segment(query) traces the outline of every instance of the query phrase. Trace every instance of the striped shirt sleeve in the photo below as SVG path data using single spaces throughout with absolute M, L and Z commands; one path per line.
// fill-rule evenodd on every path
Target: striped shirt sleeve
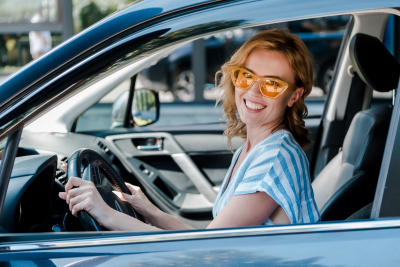
M 267 145 L 260 150 L 251 161 L 242 179 L 239 183 L 235 191 L 234 195 L 249 194 L 254 193 L 258 191 L 267 193 L 270 196 L 283 208 L 291 222 L 292 223 L 299 223 L 299 212 L 301 208 L 301 200 L 299 196 L 301 195 L 301 189 L 300 180 L 304 178 L 302 170 L 298 160 L 287 152 L 287 148 L 284 143 L 277 143 Z

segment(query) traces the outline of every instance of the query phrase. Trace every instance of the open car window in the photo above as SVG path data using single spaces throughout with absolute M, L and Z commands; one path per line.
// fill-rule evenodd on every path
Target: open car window
M 220 107 L 214 105 L 220 94 L 215 86 L 215 74 L 234 52 L 249 38 L 262 30 L 276 28 L 287 28 L 292 32 L 298 35 L 305 43 L 313 57 L 315 69 L 315 81 L 313 90 L 307 101 L 309 119 L 321 117 L 323 110 L 329 83 L 331 78 L 345 28 L 349 21 L 350 15 L 336 16 L 304 20 L 226 31 L 204 37 L 200 40 L 190 42 L 176 49 L 166 56 L 154 62 L 142 70 L 138 75 L 135 87 L 156 90 L 159 94 L 161 105 L 161 112 L 159 121 L 151 126 L 152 127 L 205 124 L 210 123 L 216 124 L 220 123 L 223 112 Z M 111 115 L 114 102 L 121 93 L 121 84 L 77 118 L 75 132 L 82 132 L 112 129 Z M 196 58 L 199 46 L 204 54 L 204 60 Z M 201 84 L 195 84 L 195 77 L 205 81 Z M 93 124 L 89 121 L 98 121 Z

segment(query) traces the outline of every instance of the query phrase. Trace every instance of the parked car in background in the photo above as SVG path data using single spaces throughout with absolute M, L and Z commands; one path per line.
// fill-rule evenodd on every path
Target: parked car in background
M 400 259 L 398 248 L 400 241 L 399 196 L 400 137 L 399 132 L 400 98 L 395 96 L 399 78 L 399 0 L 354 0 L 350 3 L 344 0 L 264 1 L 200 1 L 149 1 L 140 1 L 105 18 L 14 73 L 0 83 L 0 265 L 9 266 L 31 265 L 40 266 L 148 266 L 197 266 L 213 265 L 234 266 L 253 265 L 288 266 L 397 266 Z M 137 75 L 144 69 L 170 55 L 180 47 L 193 40 L 262 25 L 266 26 L 324 17 L 333 19 L 344 15 L 351 15 L 342 38 L 322 115 L 305 119 L 305 125 L 312 133 L 313 146 L 307 154 L 313 189 L 322 221 L 310 224 L 241 227 L 208 230 L 204 229 L 210 221 L 213 202 L 232 159 L 232 154 L 222 136 L 225 126 L 221 123 L 157 126 L 157 121 L 162 119 L 164 111 L 160 106 L 160 88 L 137 88 Z M 151 201 L 162 210 L 182 220 L 198 230 L 154 232 L 113 232 L 97 227 L 95 221 L 84 215 L 77 219 L 69 213 L 68 205 L 58 197 L 71 174 L 92 181 L 105 190 L 110 198 L 107 202 L 114 209 L 119 201 L 111 191 L 120 189 L 127 182 L 140 186 Z M 113 103 L 112 119 L 117 128 L 77 132 L 77 122 L 84 113 L 115 90 L 120 90 Z M 381 44 L 391 15 L 395 26 L 391 28 L 393 55 Z M 202 110 L 192 105 L 192 113 L 202 117 Z M 232 146 L 237 147 L 243 140 L 234 138 Z M 376 99 L 377 94 L 389 95 L 388 99 Z
M 240 46 L 252 36 L 262 30 L 274 28 L 287 28 L 297 35 L 304 41 L 312 56 L 314 61 L 316 77 L 315 85 L 321 88 L 326 94 L 328 84 L 332 76 L 334 66 L 340 46 L 344 31 L 350 17 L 349 15 L 339 15 L 341 16 L 328 17 L 313 19 L 309 19 L 249 28 L 232 30 L 204 37 L 204 42 L 206 57 L 206 79 L 205 90 L 209 90 L 215 87 L 215 74 L 220 68 Z M 145 87 L 154 88 L 160 91 L 171 91 L 175 100 L 190 101 L 194 100 L 194 84 L 195 76 L 192 70 L 191 64 L 191 58 L 193 51 L 193 43 L 187 43 L 177 49 L 167 56 L 154 63 L 140 72 L 138 78 Z

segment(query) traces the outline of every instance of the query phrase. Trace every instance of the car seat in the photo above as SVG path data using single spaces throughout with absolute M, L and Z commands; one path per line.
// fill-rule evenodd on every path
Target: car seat
M 373 201 L 387 137 L 392 111 L 392 105 L 382 105 L 358 112 L 353 119 L 346 134 L 341 151 L 332 159 L 318 175 L 312 183 L 315 199 L 320 212 L 322 221 L 343 220 Z M 396 88 L 399 80 L 400 65 L 378 38 L 359 33 L 354 35 L 350 43 L 349 50 L 350 56 L 354 69 L 363 81 L 377 91 L 386 92 Z

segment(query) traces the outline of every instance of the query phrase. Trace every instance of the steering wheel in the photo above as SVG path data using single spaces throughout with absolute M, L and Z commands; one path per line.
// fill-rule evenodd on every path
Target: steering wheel
M 103 199 L 109 206 L 116 210 L 126 214 L 144 222 L 143 217 L 137 212 L 134 209 L 130 204 L 122 200 L 112 192 L 114 190 L 122 192 L 130 195 L 131 193 L 125 184 L 123 180 L 110 164 L 100 155 L 96 152 L 90 149 L 79 149 L 73 152 L 68 161 L 67 173 L 67 177 L 78 177 L 88 181 L 92 181 Z M 78 217 L 82 225 L 86 231 L 100 231 L 101 229 L 99 225 L 88 212 L 84 211 L 78 212 Z M 104 180 L 105 177 L 113 188 L 111 189 Z

